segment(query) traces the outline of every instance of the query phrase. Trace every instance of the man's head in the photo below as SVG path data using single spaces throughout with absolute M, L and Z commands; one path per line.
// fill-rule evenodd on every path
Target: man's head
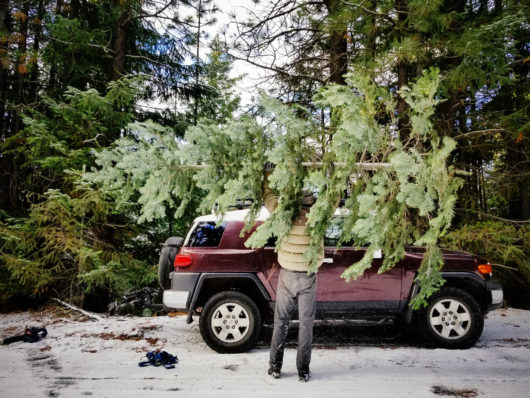
M 304 206 L 311 206 L 314 204 L 315 200 L 312 192 L 304 189 L 303 191 L 302 189 L 302 195 L 301 204 Z

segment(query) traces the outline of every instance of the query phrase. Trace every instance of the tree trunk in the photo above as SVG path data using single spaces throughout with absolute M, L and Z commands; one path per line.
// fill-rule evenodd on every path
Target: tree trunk
M 120 8 L 119 16 L 115 24 L 113 46 L 114 54 L 112 66 L 112 80 L 117 80 L 126 74 L 126 64 L 127 42 L 127 25 L 129 17 L 128 3 L 121 4 L 120 0 L 116 0 L 116 6 Z
M 74 19 L 79 18 L 80 12 L 80 4 L 79 0 L 71 0 L 70 5 L 70 19 Z
M 494 3 L 494 11 L 495 15 L 500 15 L 502 12 L 503 8 L 503 4 L 502 0 L 495 0 Z
M 329 61 L 330 59 L 329 71 L 330 75 L 328 80 L 332 83 L 344 85 L 345 83 L 345 74 L 347 71 L 348 60 L 347 51 L 347 27 L 346 23 L 340 20 L 330 21 L 333 18 L 343 9 L 343 3 L 339 0 L 324 0 L 324 3 L 328 11 L 328 20 L 333 24 L 330 30 L 329 45 Z
M 21 129 L 20 105 L 24 104 L 25 100 L 24 95 L 24 87 L 25 77 L 28 72 L 27 65 L 26 67 L 28 24 L 29 2 L 25 2 L 21 12 L 25 15 L 20 17 L 20 24 L 19 33 L 20 35 L 18 49 L 18 57 L 16 67 L 16 87 L 15 106 L 17 106 L 16 114 L 14 120 L 14 127 L 12 132 L 15 133 Z
M 48 86 L 47 94 L 52 98 L 56 98 L 60 92 L 60 88 L 59 86 L 57 66 L 53 63 L 50 67 Z M 56 15 L 62 15 L 63 0 L 57 0 L 55 11 Z M 53 49 L 53 43 L 52 45 L 52 51 L 56 51 L 56 49 Z
M 7 105 L 9 87 L 8 74 L 9 70 L 8 49 L 8 40 L 0 40 L 0 116 L 0 132 L 1 136 L 0 139 L 6 139 L 5 135 L 10 124 Z M 9 0 L 0 0 L 0 33 L 4 33 L 7 34 L 10 30 Z
M 397 104 L 398 116 L 398 126 L 400 141 L 405 144 L 408 140 L 410 136 L 410 121 L 408 115 L 408 106 L 404 98 L 399 95 Z M 407 7 L 406 0 L 398 0 L 396 3 L 396 8 L 398 12 L 398 27 L 400 31 L 400 38 L 404 38 L 405 34 L 407 11 Z M 398 90 L 407 85 L 408 81 L 409 63 L 403 60 L 399 62 L 397 69 L 397 75 L 398 79 L 397 84 Z
M 194 103 L 193 124 L 197 126 L 198 117 L 199 95 L 199 73 L 200 51 L 200 45 L 201 23 L 202 1 L 203 0 L 199 0 L 197 15 L 198 15 L 197 33 L 196 56 L 195 81 L 195 94 Z
M 36 19 L 34 20 L 35 28 L 33 47 L 33 50 L 38 58 L 38 52 L 40 49 L 40 43 L 42 32 L 42 26 L 44 15 L 44 0 L 39 0 Z M 35 61 L 33 67 L 31 75 L 31 96 L 32 101 L 38 101 L 39 83 L 39 74 L 38 61 Z

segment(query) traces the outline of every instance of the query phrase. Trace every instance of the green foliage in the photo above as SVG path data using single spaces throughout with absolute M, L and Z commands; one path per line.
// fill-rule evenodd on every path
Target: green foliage
M 301 188 L 310 187 L 320 194 L 308 219 L 312 243 L 305 256 L 314 270 L 322 238 L 339 197 L 349 191 L 342 241 L 352 240 L 367 247 L 366 256 L 343 274 L 346 279 L 359 277 L 370 264 L 376 249 L 383 248 L 384 258 L 380 273 L 389 269 L 404 256 L 404 245 L 413 243 L 427 247 L 419 278 L 422 288 L 416 307 L 440 284 L 441 257 L 436 245 L 449 228 L 460 183 L 448 161 L 470 174 L 458 202 L 467 211 L 460 221 L 476 220 L 485 213 L 516 219 L 528 219 L 529 50 L 528 3 L 509 0 L 498 2 L 455 2 L 451 6 L 440 0 L 329 2 L 328 7 L 306 1 L 293 8 L 284 0 L 271 7 L 268 21 L 254 20 L 249 35 L 248 59 L 270 56 L 270 49 L 285 48 L 295 59 L 273 67 L 280 72 L 273 90 L 292 103 L 308 103 L 310 111 L 298 107 L 288 108 L 265 96 L 261 114 L 231 120 L 239 102 L 228 74 L 231 61 L 218 38 L 212 42 L 210 59 L 190 65 L 184 61 L 199 38 L 188 31 L 194 17 L 183 18 L 173 1 L 155 9 L 161 20 L 172 21 L 164 34 L 142 8 L 144 2 L 99 0 L 72 4 L 39 2 L 13 3 L 13 16 L 1 27 L 0 60 L 4 74 L 0 104 L 3 139 L 0 144 L 2 194 L 1 235 L 2 277 L 0 287 L 5 297 L 21 291 L 27 294 L 47 294 L 54 289 L 64 295 L 70 280 L 74 294 L 103 286 L 116 291 L 134 279 L 135 266 L 125 268 L 126 258 L 109 247 L 125 247 L 137 258 L 147 258 L 144 252 L 174 228 L 182 232 L 199 207 L 207 211 L 215 204 L 220 214 L 239 198 L 255 198 L 247 225 L 251 225 L 260 206 L 263 165 L 267 160 L 276 164 L 269 183 L 281 198 L 278 210 L 246 243 L 260 247 L 272 233 L 280 237 L 278 245 L 289 231 Z M 526 246 L 502 241 L 501 236 L 515 236 L 512 231 L 485 224 L 472 231 L 460 230 L 470 240 L 453 244 L 483 254 L 484 248 L 473 246 L 473 240 L 499 242 L 499 253 L 485 253 L 517 267 L 527 276 Z M 125 73 L 145 74 L 150 80 L 126 78 L 109 83 L 116 73 L 111 66 L 118 56 L 123 57 Z M 167 100 L 171 106 L 163 112 L 150 112 L 135 105 L 139 98 Z M 344 71 L 350 65 L 346 86 L 329 86 L 310 100 L 334 71 Z M 371 171 L 355 168 L 355 162 L 391 163 L 390 167 Z M 97 221 L 80 206 L 102 206 Z M 301 161 L 321 161 L 324 167 L 309 169 L 301 166 Z M 76 186 L 78 175 L 99 189 Z M 117 41 L 116 27 L 124 27 L 125 41 Z M 190 167 L 200 163 L 207 167 L 198 171 Z M 401 141 L 404 126 L 411 131 Z M 198 11 L 194 1 L 185 3 Z
M 136 260 L 127 253 L 101 240 L 105 234 L 116 234 L 126 229 L 113 226 L 110 208 L 111 204 L 102 192 L 80 187 L 69 195 L 53 190 L 46 192 L 44 201 L 32 206 L 28 219 L 14 219 L 4 216 L 0 223 L 0 260 L 2 264 L 3 282 L 0 286 L 0 299 L 5 302 L 16 293 L 36 297 L 54 295 L 76 301 L 82 302 L 82 296 L 96 288 L 103 288 L 113 295 L 118 295 L 128 288 L 151 282 L 156 278 L 156 271 L 141 261 Z M 116 243 L 119 236 L 115 236 Z
M 2 143 L 2 153 L 19 160 L 19 167 L 27 172 L 27 198 L 32 204 L 25 215 L 19 218 L 12 218 L 6 212 L 1 219 L 0 254 L 4 279 L 0 289 L 3 302 L 17 294 L 35 297 L 46 297 L 54 295 L 82 302 L 84 294 L 96 291 L 116 295 L 128 288 L 152 281 L 157 274 L 145 264 L 147 259 L 152 264 L 152 256 L 138 255 L 138 248 L 145 246 L 138 237 L 153 234 L 138 230 L 131 220 L 137 218 L 135 207 L 119 208 L 112 203 L 113 198 L 100 191 L 77 183 L 79 170 L 93 162 L 92 151 L 120 134 L 133 117 L 133 106 L 140 96 L 143 78 L 126 78 L 109 83 L 107 91 L 103 96 L 93 89 L 83 91 L 73 88 L 66 90 L 62 101 L 44 98 L 45 110 L 29 110 L 24 117 L 25 128 Z M 161 228 L 150 225 L 151 232 Z
M 510 12 L 486 24 L 471 24 L 466 30 L 450 38 L 448 49 L 457 56 L 461 58 L 461 62 L 447 73 L 444 84 L 450 89 L 460 88 L 469 86 L 478 89 L 484 86 L 497 88 L 499 84 L 510 84 L 509 69 L 510 71 L 509 59 L 517 54 L 516 42 L 513 38 L 513 33 L 516 28 L 525 22 L 526 18 L 522 9 L 515 12 Z M 497 79 L 492 79 L 493 75 Z
M 106 65 L 111 59 L 110 54 L 102 49 L 108 41 L 108 31 L 105 25 L 108 21 L 97 19 L 100 17 L 98 8 L 87 5 L 87 8 L 92 8 L 91 22 L 80 18 L 68 18 L 62 15 L 57 15 L 52 12 L 48 13 L 43 21 L 51 40 L 46 42 L 41 51 L 41 56 L 46 65 L 50 65 L 54 73 L 50 86 L 51 90 L 48 95 L 55 97 L 70 85 L 81 89 L 87 82 L 91 82 L 91 88 L 104 89 L 104 82 L 107 78 L 108 71 Z
M 96 154 L 95 162 L 98 167 L 88 172 L 83 173 L 82 177 L 85 182 L 96 184 L 113 198 L 116 211 L 132 211 L 139 205 L 140 216 L 136 219 L 138 223 L 167 219 L 168 208 L 173 210 L 172 217 L 179 219 L 186 214 L 188 221 L 193 215 L 193 205 L 201 195 L 200 191 L 192 184 L 191 172 L 180 168 L 179 146 L 171 130 L 149 121 L 141 123 L 139 122 L 128 125 L 129 136 L 117 140 L 110 148 L 106 148 Z M 191 214 L 187 214 L 191 208 Z
M 261 178 L 262 168 L 265 160 L 264 155 L 267 138 L 263 136 L 261 129 L 253 119 L 246 117 L 242 117 L 236 121 L 230 121 L 225 125 L 217 125 L 211 122 L 204 121 L 186 131 L 185 139 L 189 143 L 182 146 L 180 154 L 183 160 L 183 165 L 204 164 L 205 168 L 197 172 L 193 178 L 198 187 L 208 192 L 201 207 L 203 211 L 215 205 L 219 213 L 224 212 L 239 199 L 254 198 L 261 198 Z M 260 201 L 253 204 L 254 214 L 262 206 Z
M 29 109 L 23 117 L 25 128 L 8 139 L 0 147 L 5 155 L 11 156 L 19 162 L 19 167 L 24 168 L 33 180 L 32 189 L 38 192 L 41 184 L 48 188 L 60 188 L 65 186 L 64 170 L 77 170 L 92 162 L 91 151 L 96 147 L 110 142 L 113 136 L 117 136 L 122 128 L 133 119 L 132 106 L 140 95 L 143 78 L 125 78 L 121 80 L 109 83 L 107 93 L 103 96 L 93 89 L 83 91 L 70 87 L 65 93 L 61 102 L 47 97 L 43 99 L 47 109 L 40 111 Z
M 447 248 L 461 250 L 477 254 L 487 258 L 493 265 L 494 277 L 500 280 L 503 285 L 506 299 L 509 305 L 526 308 L 530 305 L 530 226 L 526 224 L 517 225 L 496 221 L 487 221 L 463 226 L 448 233 L 442 240 L 442 245 Z
M 353 241 L 360 246 L 369 246 L 363 259 L 349 267 L 342 276 L 347 280 L 359 278 L 370 265 L 376 250 L 383 249 L 384 259 L 380 272 L 388 270 L 405 256 L 404 246 L 413 243 L 427 247 L 418 277 L 421 289 L 413 304 L 416 309 L 444 282 L 439 271 L 443 263 L 440 251 L 437 247 L 438 241 L 450 225 L 459 182 L 453 168 L 447 166 L 447 159 L 456 146 L 450 137 L 439 138 L 430 120 L 440 99 L 436 97 L 439 80 L 437 70 L 426 71 L 410 88 L 403 88 L 402 94 L 410 106 L 411 134 L 405 146 L 396 137 L 395 102 L 391 94 L 361 72 L 348 74 L 346 87 L 330 86 L 322 91 L 317 104 L 323 107 L 330 107 L 333 118 L 332 128 L 324 130 L 312 122 L 312 115 L 300 108 L 289 108 L 266 96 L 262 97 L 263 115 L 266 125 L 262 130 L 254 120 L 245 117 L 220 125 L 204 122 L 189 129 L 179 148 L 169 152 L 176 171 L 187 178 L 194 165 L 204 165 L 192 178 L 194 183 L 208 193 L 204 200 L 204 206 L 218 205 L 218 212 L 222 213 L 238 199 L 250 197 L 255 200 L 246 223 L 251 227 L 262 202 L 263 167 L 266 161 L 276 165 L 269 178 L 270 187 L 280 196 L 277 209 L 245 243 L 252 247 L 261 247 L 273 234 L 278 238 L 278 246 L 291 229 L 294 216 L 299 209 L 299 194 L 304 187 L 318 191 L 318 198 L 308 215 L 308 230 L 311 237 L 310 247 L 304 255 L 310 265 L 310 271 L 316 271 L 323 237 L 340 197 L 348 190 L 352 193 L 346 204 L 344 229 L 340 241 Z M 382 164 L 376 172 L 357 167 L 358 161 Z M 322 168 L 308 169 L 301 162 L 320 159 L 323 163 Z M 104 167 L 105 173 L 112 173 L 119 160 Z M 123 153 L 108 155 L 108 159 L 124 159 Z M 183 199 L 184 192 L 176 190 L 174 195 Z M 155 193 L 144 186 L 141 191 Z M 132 143 L 124 145 L 130 150 Z
M 219 123 L 225 123 L 239 107 L 240 101 L 239 97 L 235 92 L 235 85 L 241 78 L 236 78 L 230 77 L 230 73 L 232 65 L 232 61 L 224 49 L 218 35 L 209 43 L 210 51 L 204 64 L 200 79 L 208 90 L 207 95 L 200 96 L 197 100 L 197 114 L 198 118 L 213 120 Z
M 412 304 L 417 309 L 444 282 L 439 271 L 443 263 L 440 253 L 436 247 L 439 238 L 451 224 L 456 195 L 460 182 L 454 175 L 454 169 L 447 166 L 447 158 L 455 147 L 455 141 L 446 136 L 441 141 L 429 120 L 440 100 L 436 97 L 439 80 L 437 70 L 426 71 L 413 86 L 400 90 L 410 107 L 410 120 L 412 127 L 409 141 L 404 145 L 392 135 L 392 128 L 396 122 L 384 124 L 378 123 L 376 118 L 384 120 L 384 113 L 391 122 L 396 114 L 392 98 L 367 77 L 358 77 L 359 73 L 349 75 L 347 81 L 353 90 L 334 88 L 323 90 L 321 103 L 333 105 L 340 118 L 333 142 L 327 153 L 335 162 L 344 162 L 347 171 L 338 179 L 343 181 L 341 189 L 335 189 L 339 192 L 347 189 L 346 178 L 351 173 L 357 172 L 354 194 L 345 205 L 352 212 L 346 218 L 342 241 L 352 240 L 359 245 L 368 245 L 365 257 L 345 271 L 343 275 L 347 280 L 357 278 L 369 267 L 375 250 L 383 248 L 384 259 L 380 272 L 388 270 L 404 257 L 404 245 L 414 243 L 427 248 L 418 277 L 422 289 Z M 369 160 L 392 164 L 387 168 L 382 168 L 375 173 L 354 170 L 356 160 Z M 319 214 L 311 211 L 310 221 Z

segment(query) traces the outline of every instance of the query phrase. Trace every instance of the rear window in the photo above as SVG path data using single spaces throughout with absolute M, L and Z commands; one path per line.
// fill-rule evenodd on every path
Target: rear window
M 225 229 L 225 223 L 217 226 L 215 222 L 200 222 L 192 232 L 187 243 L 186 247 L 215 247 L 219 246 L 223 233 Z

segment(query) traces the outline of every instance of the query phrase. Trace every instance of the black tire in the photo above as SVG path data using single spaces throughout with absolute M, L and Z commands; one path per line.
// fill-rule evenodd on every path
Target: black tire
M 183 239 L 180 237 L 172 237 L 167 239 L 162 248 L 160 254 L 159 262 L 158 267 L 158 278 L 160 287 L 165 290 L 171 288 L 171 281 L 169 275 L 174 269 L 174 260 L 180 246 L 182 246 Z
M 255 342 L 259 334 L 262 322 L 261 318 L 261 314 L 255 302 L 246 295 L 236 291 L 223 291 L 211 297 L 204 306 L 201 314 L 199 323 L 201 335 L 208 346 L 218 353 L 235 353 L 244 352 L 250 349 Z
M 484 317 L 480 306 L 475 298 L 465 291 L 458 288 L 443 288 L 432 296 L 429 300 L 429 305 L 421 310 L 418 318 L 420 330 L 426 342 L 430 346 L 452 349 L 465 349 L 473 346 L 480 337 L 482 333 L 484 324 Z

